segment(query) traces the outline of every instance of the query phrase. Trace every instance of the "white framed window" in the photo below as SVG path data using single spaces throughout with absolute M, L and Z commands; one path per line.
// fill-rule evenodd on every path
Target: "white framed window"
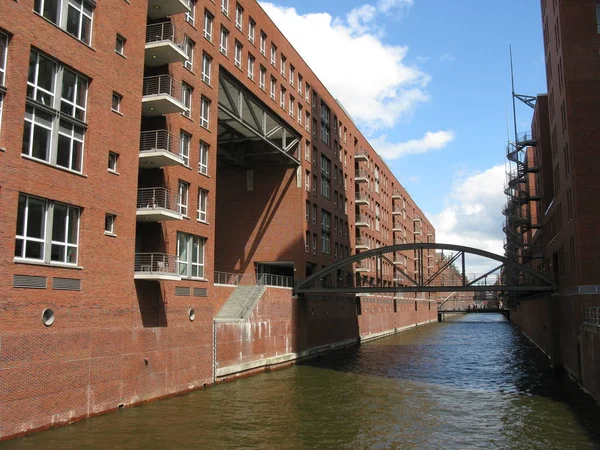
M 312 224 L 315 225 L 317 224 L 318 213 L 318 209 L 317 204 L 313 204 L 312 207 Z
M 295 82 L 295 70 L 294 66 L 290 64 L 289 75 L 289 81 L 290 85 L 294 86 Z
M 185 14 L 185 20 L 193 26 L 195 26 L 195 13 L 197 0 L 188 0 L 188 4 L 190 8 L 190 11 L 186 11 Z
M 254 69 L 255 57 L 250 54 L 248 54 L 247 70 L 248 78 L 251 78 L 249 79 L 254 80 Z
M 291 95 L 290 94 L 289 103 L 289 113 L 290 117 L 294 118 L 295 108 L 295 100 L 293 96 Z
M 113 92 L 112 97 L 111 107 L 112 111 L 120 113 L 121 111 L 121 103 L 122 97 L 119 93 Z
M 310 100 L 310 95 L 311 89 L 309 84 L 307 83 L 306 82 L 305 89 L 305 98 L 306 102 L 309 102 Z
M 226 28 L 222 27 L 221 26 L 220 37 L 220 52 L 226 56 L 228 56 L 228 42 L 229 32 Z
M 209 41 L 210 42 L 212 42 L 213 24 L 213 22 L 214 18 L 212 14 L 206 10 L 205 9 L 204 16 L 204 27 L 203 32 L 205 39 Z
M 203 52 L 202 65 L 202 71 L 201 75 L 202 77 L 202 81 L 210 85 L 211 83 L 212 60 L 212 59 L 208 54 L 204 53 Z
M 180 148 L 179 153 L 183 160 L 185 166 L 189 168 L 189 159 L 190 151 L 191 135 L 181 130 L 180 135 Z
M 271 65 L 276 66 L 277 50 L 277 48 L 275 44 L 272 44 L 271 47 Z
M 280 104 L 281 108 L 285 110 L 286 104 L 286 90 L 282 85 L 280 88 Z
M 116 35 L 115 51 L 119 54 L 123 56 L 125 55 L 124 49 L 125 47 L 126 39 L 122 36 L 119 34 Z
M 185 182 L 186 181 L 179 180 L 178 187 L 178 212 L 184 216 L 188 216 L 189 189 L 189 183 Z
M 34 11 L 41 15 L 81 41 L 89 45 L 91 44 L 94 3 L 83 0 L 35 0 L 34 5 Z
M 182 82 L 182 102 L 186 109 L 181 114 L 191 119 L 192 103 L 192 94 L 193 88 L 185 83 Z
M 265 90 L 266 80 L 266 68 L 261 65 L 259 71 L 259 85 L 260 89 L 264 91 Z
M 321 139 L 325 144 L 329 145 L 330 141 L 330 111 L 328 107 L 325 103 L 321 102 Z
M 177 234 L 177 261 L 179 273 L 182 277 L 204 279 L 204 250 L 206 239 L 201 237 L 185 233 L 179 232 Z
M 305 190 L 308 192 L 310 192 L 310 184 L 311 178 L 310 171 L 306 170 L 305 175 Z
M 119 156 L 118 154 L 113 152 L 109 152 L 108 157 L 108 171 L 115 173 L 118 173 L 118 160 Z
M 31 50 L 27 86 L 27 102 L 25 114 L 22 154 L 26 156 L 81 173 L 83 168 L 84 143 L 87 94 L 88 82 L 86 78 L 67 69 L 60 64 L 35 51 Z
M 302 122 L 304 113 L 303 112 L 303 108 L 299 100 L 298 105 L 298 110 L 297 117 L 298 123 L 302 128 Z
M 243 28 L 243 9 L 239 3 L 236 3 L 236 7 L 235 26 L 240 30 L 244 29 Z
M 184 61 L 184 67 L 193 72 L 193 61 L 195 42 L 185 35 L 183 42 L 183 50 L 187 56 L 188 59 Z
M 317 252 L 317 235 L 313 233 L 312 248 L 312 252 L 315 256 Z
M 229 0 L 221 0 L 221 12 L 227 16 L 228 16 L 229 10 Z
M 241 69 L 242 67 L 242 44 L 237 40 L 235 40 L 234 49 L 234 65 Z
M 267 35 L 262 31 L 261 30 L 260 37 L 260 52 L 264 57 L 266 54 L 266 49 Z
M 271 77 L 270 88 L 270 98 L 274 100 L 276 99 L 276 79 L 273 77 Z
M 310 133 L 310 115 L 309 111 L 306 111 L 305 118 L 305 127 L 306 131 Z
M 280 72 L 281 74 L 285 79 L 286 75 L 286 62 L 287 60 L 285 56 L 283 55 L 281 55 L 280 66 Z
M 20 193 L 18 203 L 16 239 L 14 256 L 16 260 L 22 260 L 39 261 L 51 264 L 54 263 L 76 265 L 78 260 L 78 247 L 80 208 L 74 206 Z
M 105 232 L 106 234 L 115 235 L 116 233 L 115 229 L 116 215 L 108 213 L 106 214 L 105 215 Z
M 0 86 L 5 86 L 5 77 L 7 60 L 8 46 L 8 36 L 5 34 L 0 32 Z
M 310 162 L 311 158 L 310 141 L 306 140 L 305 143 L 305 160 L 309 162 Z
M 206 129 L 209 129 L 210 117 L 210 107 L 211 103 L 209 99 L 203 96 L 202 96 L 201 100 L 200 123 L 201 126 Z
M 308 253 L 310 252 L 310 243 L 311 233 L 308 231 L 306 231 L 305 234 L 305 252 Z
M 303 78 L 301 74 L 298 74 L 298 87 L 297 85 L 298 90 L 298 94 L 302 96 L 303 94 Z
M 250 16 L 249 20 L 248 31 L 248 39 L 250 43 L 254 44 L 255 42 L 255 38 L 256 22 Z
M 204 175 L 208 175 L 209 148 L 208 144 L 200 140 L 199 149 L 199 165 L 198 172 Z
M 208 191 L 204 189 L 198 189 L 198 201 L 197 220 L 201 222 L 207 223 L 207 209 L 208 195 Z

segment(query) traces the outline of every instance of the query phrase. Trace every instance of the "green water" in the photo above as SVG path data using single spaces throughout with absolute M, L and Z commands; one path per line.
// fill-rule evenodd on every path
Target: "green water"
M 181 448 L 194 449 L 411 449 L 599 449 L 600 408 L 572 382 L 554 373 L 541 353 L 500 316 L 469 314 L 441 324 L 436 324 L 330 354 L 284 370 L 258 375 L 187 395 L 128 409 L 4 443 L 1 448 L 94 449 L 98 448 L 149 449 Z

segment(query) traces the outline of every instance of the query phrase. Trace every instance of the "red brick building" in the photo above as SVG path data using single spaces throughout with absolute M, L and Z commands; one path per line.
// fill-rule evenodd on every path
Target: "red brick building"
M 553 278 L 559 286 L 559 292 L 551 296 L 520 300 L 511 316 L 522 328 L 548 355 L 556 366 L 562 366 L 600 399 L 600 267 L 597 259 L 600 243 L 597 231 L 600 227 L 600 217 L 594 201 L 600 188 L 600 177 L 597 169 L 600 162 L 597 144 L 600 133 L 596 101 L 600 95 L 600 65 L 597 54 L 600 37 L 600 7 L 597 1 L 541 0 L 548 94 L 537 96 L 532 122 L 531 142 L 524 158 L 525 178 L 521 178 L 528 201 L 522 204 L 524 214 L 508 228 L 509 247 L 521 261 Z M 516 234 L 520 239 L 511 241 Z
M 292 295 L 292 283 L 360 250 L 402 242 L 435 242 L 435 230 L 342 108 L 254 0 L 151 0 L 147 2 L 75 0 L 0 0 L 0 293 L 0 438 L 201 387 L 229 376 L 290 361 L 323 350 L 435 320 L 435 305 L 427 298 L 396 303 L 389 299 L 370 299 L 362 309 L 360 299 L 323 298 L 300 301 Z M 433 253 L 420 262 L 413 253 L 398 254 L 380 269 L 388 282 L 399 282 L 392 266 L 434 273 Z M 231 322 L 226 306 L 247 279 L 252 287 L 261 276 L 265 286 L 250 288 L 257 302 L 242 304 L 243 322 Z M 374 260 L 347 269 L 358 281 L 374 277 Z

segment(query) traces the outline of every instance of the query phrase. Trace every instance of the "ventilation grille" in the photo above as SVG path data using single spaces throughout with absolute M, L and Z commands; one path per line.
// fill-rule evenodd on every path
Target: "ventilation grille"
M 63 278 L 53 278 L 52 288 L 55 290 L 81 291 L 81 279 Z
M 46 277 L 40 276 L 18 275 L 14 275 L 13 282 L 13 287 L 16 288 L 44 289 L 46 288 Z
M 190 296 L 190 288 L 188 287 L 176 287 L 175 290 L 175 295 L 178 296 Z
M 193 295 L 196 297 L 207 297 L 207 289 L 205 288 L 194 288 L 193 291 Z

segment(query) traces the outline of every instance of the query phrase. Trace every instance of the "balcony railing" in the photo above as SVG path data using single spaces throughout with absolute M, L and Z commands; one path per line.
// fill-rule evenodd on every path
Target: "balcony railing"
M 183 48 L 183 43 L 185 38 L 184 34 L 175 28 L 171 22 L 164 22 L 148 25 L 146 29 L 145 64 L 147 66 L 153 67 L 176 62 L 181 62 L 189 59 Z
M 355 160 L 368 160 L 368 154 L 367 150 L 361 147 L 361 148 L 356 151 L 355 156 Z
M 358 204 L 362 204 L 369 205 L 369 199 L 367 195 L 363 193 L 357 192 L 356 191 L 355 198 L 355 203 Z
M 370 249 L 371 248 L 371 244 L 369 240 L 367 238 L 363 237 L 357 237 L 356 240 L 356 248 L 366 249 Z
M 355 171 L 355 181 L 358 182 L 367 182 L 368 180 L 368 173 L 367 171 L 362 169 L 359 169 Z
M 138 189 L 137 202 L 137 212 L 138 220 L 160 221 L 165 220 L 181 220 L 184 216 L 179 212 L 178 205 L 178 195 L 171 193 L 168 189 L 161 187 L 143 188 Z
M 362 215 L 356 215 L 355 222 L 355 226 L 365 226 L 369 227 L 369 220 L 368 216 Z
M 140 135 L 140 154 L 141 168 L 152 168 L 185 164 L 184 158 L 179 153 L 179 138 L 171 134 L 166 130 L 154 130 L 152 131 L 143 131 Z
M 144 77 L 143 84 L 143 106 L 142 113 L 146 116 L 154 116 L 179 112 L 181 113 L 187 111 L 187 107 L 182 102 L 182 84 L 172 79 L 171 75 L 159 75 L 157 76 Z
M 181 278 L 178 271 L 177 257 L 161 253 L 136 253 L 135 256 L 134 268 L 135 278 L 140 279 L 156 280 L 157 279 L 173 279 L 177 280 Z
M 400 199 L 402 196 L 401 191 L 396 189 L 395 189 L 392 194 L 392 199 Z

